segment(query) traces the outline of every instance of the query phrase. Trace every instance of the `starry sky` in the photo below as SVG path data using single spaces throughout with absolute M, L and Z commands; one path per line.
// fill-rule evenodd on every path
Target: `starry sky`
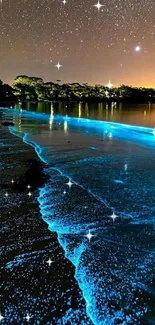
M 76 82 L 92 84 L 108 84 L 109 78 L 114 85 L 126 84 L 137 86 L 155 86 L 155 0 L 100 0 L 99 4 L 97 0 L 0 0 L 0 79 L 11 84 L 15 76 L 23 74 L 34 76 L 41 77 L 46 81 L 55 81 L 58 79 L 64 82 Z M 63 66 L 59 69 L 55 66 L 59 63 Z

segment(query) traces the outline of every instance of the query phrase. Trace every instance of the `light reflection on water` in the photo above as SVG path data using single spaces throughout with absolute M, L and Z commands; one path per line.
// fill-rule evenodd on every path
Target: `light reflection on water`
M 148 126 L 155 127 L 155 104 L 148 103 L 144 104 L 127 104 L 112 102 L 114 103 L 87 103 L 79 102 L 81 103 L 75 102 L 41 102 L 37 103 L 27 103 L 17 104 L 15 107 L 25 109 L 29 111 L 34 111 L 42 113 L 66 115 L 73 117 L 79 117 L 101 120 L 110 121 L 128 124 Z

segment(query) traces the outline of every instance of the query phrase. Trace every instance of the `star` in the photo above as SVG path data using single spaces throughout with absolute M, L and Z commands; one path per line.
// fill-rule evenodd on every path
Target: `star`
M 32 195 L 31 191 L 30 193 L 29 191 L 28 196 L 31 197 Z
M 99 11 L 103 5 L 100 4 L 99 0 L 97 1 L 99 2 L 95 5 L 93 6 L 96 7 L 98 10 Z
M 65 0 L 62 1 L 64 5 L 65 4 L 68 2 Z
M 14 180 L 12 178 L 11 183 L 14 184 Z
M 65 184 L 69 186 L 69 187 L 70 189 L 73 184 L 71 181 L 72 180 L 69 180 L 68 183 Z
M 113 221 L 114 222 L 118 216 L 113 212 L 113 213 L 110 217 Z
M 63 193 L 65 196 L 66 192 L 66 191 L 64 191 Z
M 141 50 L 141 47 L 139 45 L 135 47 L 135 51 L 138 52 L 142 51 Z
M 31 317 L 29 315 L 28 313 L 26 317 L 23 317 L 28 321 L 30 321 Z
M 50 259 L 46 262 L 49 264 L 50 267 L 53 262 L 50 258 L 49 258 Z
M 109 80 L 108 84 L 106 86 L 107 88 L 112 89 L 113 87 L 113 85 L 110 80 Z
M 58 71 L 62 66 L 58 61 L 57 65 L 54 66 L 57 67 Z
M 32 187 L 29 185 L 26 187 L 29 189 Z
M 6 191 L 5 196 L 8 197 L 8 193 Z
M 96 235 L 93 235 L 90 233 L 90 229 L 87 235 L 84 236 L 88 238 L 89 242 L 90 242 L 91 238 L 95 236 Z
M 1 322 L 4 318 L 0 312 L 0 324 Z

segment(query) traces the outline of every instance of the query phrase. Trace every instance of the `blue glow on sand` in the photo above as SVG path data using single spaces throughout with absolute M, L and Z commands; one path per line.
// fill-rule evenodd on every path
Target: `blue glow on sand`
M 36 143 L 31 140 L 28 139 L 29 134 L 27 133 L 17 132 L 14 127 L 10 126 L 9 129 L 10 133 L 14 134 L 15 135 L 20 137 L 23 141 L 23 142 L 28 144 L 32 146 L 35 150 L 35 151 L 42 162 L 47 163 L 47 162 L 43 156 L 44 151 L 43 147 L 42 147 Z
M 124 184 L 124 181 L 120 180 L 115 180 L 113 181 L 117 184 Z
M 135 253 L 130 242 L 129 248 L 126 244 L 124 255 L 126 254 L 126 250 L 129 249 L 128 261 L 127 258 L 121 266 L 122 261 L 117 265 L 117 258 L 115 262 L 115 267 L 117 266 L 117 271 L 110 269 L 110 263 L 113 262 L 114 257 L 112 252 L 104 261 L 108 265 L 105 274 L 102 274 L 102 281 L 105 281 L 105 288 L 109 288 L 109 292 L 104 292 L 100 283 L 100 279 L 97 280 L 88 270 L 87 266 L 90 266 L 91 262 L 89 259 L 86 259 L 85 252 L 90 250 L 90 257 L 93 252 L 93 239 L 90 247 L 86 239 L 83 238 L 86 225 L 70 222 L 69 216 L 65 216 L 69 221 L 65 221 L 60 213 L 56 211 L 55 206 L 58 202 L 59 198 L 54 196 L 54 190 L 57 182 L 51 183 L 50 188 L 46 185 L 40 191 L 38 200 L 43 219 L 48 225 L 50 230 L 57 232 L 60 245 L 64 248 L 65 255 L 72 263 L 75 267 L 75 276 L 82 291 L 86 304 L 86 309 L 87 313 L 94 325 L 111 325 L 118 324 L 125 325 L 129 324 L 140 325 L 139 319 L 145 314 L 147 310 L 146 306 L 137 306 L 138 297 L 132 306 L 131 302 L 134 298 L 134 292 L 137 290 L 145 290 L 141 283 L 139 274 L 133 275 L 131 271 L 131 255 Z M 55 116 L 55 121 L 67 120 L 71 126 L 78 126 L 86 128 L 91 128 L 91 131 L 95 129 L 99 134 L 103 134 L 103 129 L 107 137 L 112 133 L 113 137 L 125 139 L 154 147 L 155 143 L 154 133 L 154 129 L 148 128 L 131 126 L 120 124 L 74 118 Z M 43 162 L 48 163 L 48 159 L 45 148 L 29 139 L 29 132 L 18 132 L 12 127 L 8 127 L 11 133 L 21 137 L 25 143 L 29 144 L 34 147 L 37 154 Z M 51 115 L 35 113 L 22 112 L 23 116 L 48 121 Z M 143 267 L 143 272 L 149 270 L 150 264 L 151 254 L 146 259 L 142 259 L 137 263 L 139 271 Z M 104 203 L 107 208 L 111 206 L 107 203 L 90 189 L 87 192 L 100 202 Z M 117 281 L 121 279 L 128 270 L 125 269 L 128 264 L 130 271 L 127 280 L 122 281 L 122 286 L 117 285 Z M 109 247 L 114 243 L 113 237 L 106 233 L 107 239 L 105 247 L 105 257 L 106 255 L 106 246 Z M 123 308 L 116 309 L 115 303 L 119 305 L 122 298 L 127 300 L 127 305 Z M 68 176 L 67 173 L 62 172 L 60 168 L 49 168 L 55 172 L 57 172 L 63 177 Z M 119 262 L 119 253 L 123 248 L 123 244 L 116 248 Z M 113 178 L 113 181 L 117 184 L 124 182 Z M 100 297 L 102 297 L 102 306 L 97 305 Z M 114 278 L 114 284 L 111 288 L 110 281 Z M 98 255 L 102 247 L 98 246 Z M 113 307 L 110 313 L 109 305 Z M 54 179 L 57 175 L 50 179 L 54 182 Z M 128 280 L 131 286 L 125 283 Z M 126 296 L 122 296 L 125 291 Z M 122 273 L 122 265 L 124 269 Z M 150 267 L 150 274 L 152 272 Z M 130 308 L 127 306 L 131 304 Z
M 40 188 L 40 194 L 38 200 L 43 219 L 48 225 L 49 230 L 58 234 L 58 240 L 65 253 L 65 257 L 70 260 L 75 267 L 75 277 L 78 282 L 79 286 L 83 293 L 83 296 L 86 302 L 86 310 L 88 315 L 92 321 L 94 325 L 101 325 L 108 324 L 106 320 L 103 324 L 103 321 L 99 322 L 99 320 L 95 312 L 96 308 L 96 304 L 94 294 L 95 287 L 93 284 L 93 279 L 88 278 L 90 282 L 86 282 L 86 273 L 85 269 L 80 264 L 81 258 L 87 246 L 83 242 L 71 252 L 71 250 L 68 250 L 67 244 L 67 240 L 64 235 L 70 233 L 70 229 L 66 228 L 57 222 L 52 221 L 47 219 L 46 206 L 47 202 L 41 198 L 47 195 L 48 197 L 49 195 L 45 185 L 45 188 Z M 28 139 L 28 133 L 19 133 L 12 127 L 8 127 L 11 133 L 22 138 L 24 142 L 33 146 L 40 159 L 45 163 L 47 162 L 43 156 L 44 151 L 43 148 L 34 142 Z M 75 228 L 74 227 L 74 231 L 76 235 L 81 231 Z M 52 215 L 52 211 L 50 208 L 50 216 Z M 13 265 L 8 265 L 9 268 Z M 111 321 L 109 324 L 112 324 Z
M 56 222 L 47 221 L 47 214 L 45 218 L 45 214 L 44 207 L 46 208 L 46 201 L 44 204 L 44 200 L 40 199 L 46 194 L 49 195 L 45 188 L 40 188 L 40 194 L 38 198 L 38 201 L 40 205 L 40 209 L 42 214 L 43 219 L 48 225 L 49 230 L 58 234 L 58 240 L 65 253 L 65 257 L 70 260 L 75 267 L 75 278 L 76 278 L 83 293 L 83 296 L 86 302 L 86 307 L 87 313 L 88 315 L 95 325 L 97 324 L 96 322 L 92 320 L 92 317 L 90 311 L 89 313 L 90 304 L 92 304 L 94 299 L 93 297 L 93 293 L 89 285 L 89 287 L 88 287 L 85 281 L 85 270 L 81 268 L 79 273 L 79 269 L 80 261 L 82 255 L 85 250 L 86 247 L 83 242 L 78 248 L 74 249 L 73 253 L 72 254 L 68 251 L 67 247 L 67 243 L 65 237 L 61 234 L 62 232 L 64 236 L 65 231 L 64 226 L 62 229 L 62 225 L 58 226 L 58 223 Z M 42 162 L 46 163 L 45 157 L 44 159 L 43 155 L 44 151 L 42 147 L 38 145 L 34 142 L 29 140 L 28 137 L 28 133 L 20 133 L 16 131 L 14 127 L 9 127 L 10 132 L 15 135 L 20 137 L 20 138 L 24 140 L 22 141 L 34 147 L 35 151 L 39 157 Z M 12 263 L 11 263 L 6 267 L 12 267 Z M 22 261 L 23 256 L 20 257 L 22 257 L 18 262 Z M 68 228 L 67 233 L 71 232 Z M 50 217 L 52 213 L 50 209 Z M 77 231 L 75 230 L 75 231 L 77 235 Z M 98 325 L 100 325 L 99 322 Z

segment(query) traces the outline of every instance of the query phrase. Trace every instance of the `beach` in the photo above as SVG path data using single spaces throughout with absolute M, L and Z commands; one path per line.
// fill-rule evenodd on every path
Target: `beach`
M 1 314 L 5 317 L 2 324 L 23 324 L 27 321 L 31 324 L 94 325 L 155 325 L 154 296 L 154 263 L 155 259 L 154 240 L 154 201 L 155 193 L 154 184 L 155 178 L 154 129 L 151 128 L 79 118 L 13 109 L 4 110 L 6 120 L 13 121 L 15 127 L 1 127 L 1 173 L 3 177 L 1 184 L 1 211 L 3 240 L 2 257 L 3 262 L 2 269 L 3 276 L 2 287 L 2 303 Z M 29 197 L 29 189 L 22 193 L 13 190 L 11 179 L 17 179 L 25 170 L 25 162 L 31 158 L 39 159 L 46 164 L 44 171 L 50 176 L 43 187 L 34 192 Z
M 26 315 L 30 316 L 29 324 L 69 324 L 92 324 L 85 311 L 85 301 L 74 277 L 75 270 L 71 262 L 66 259 L 63 251 L 58 242 L 56 233 L 49 231 L 46 223 L 42 220 L 37 199 L 37 191 L 33 192 L 31 197 L 28 196 L 28 189 L 24 194 L 14 190 L 11 181 L 16 179 L 26 171 L 26 160 L 33 158 L 38 158 L 32 147 L 22 142 L 22 139 L 15 136 L 10 133 L 7 127 L 0 126 L 0 154 L 1 158 L 0 163 L 0 202 L 1 236 L 2 241 L 1 250 L 1 271 L 2 277 L 0 295 L 0 299 L 1 303 L 0 310 L 4 318 L 1 324 L 27 324 Z M 47 262 L 50 259 L 53 261 L 50 266 Z

